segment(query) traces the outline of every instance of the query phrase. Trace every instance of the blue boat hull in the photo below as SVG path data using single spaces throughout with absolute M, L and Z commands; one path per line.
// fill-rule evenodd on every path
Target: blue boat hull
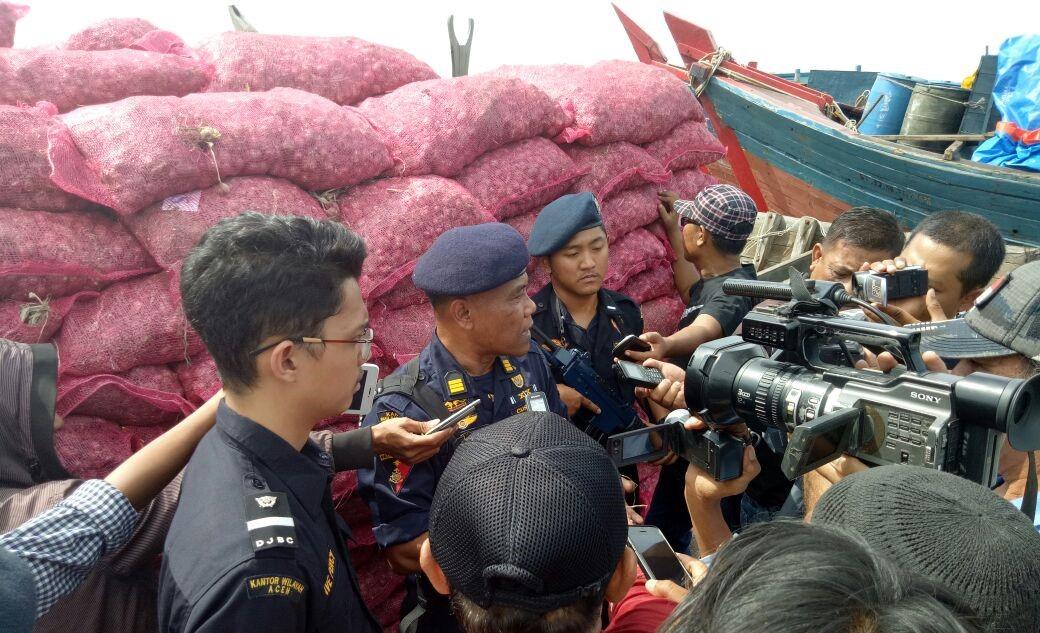
M 888 209 L 911 227 L 931 212 L 956 208 L 977 213 L 993 221 L 1011 242 L 1040 247 L 1040 175 L 981 165 L 967 161 L 944 161 L 939 155 L 858 134 L 824 118 L 807 103 L 763 88 L 716 77 L 709 83 L 708 94 L 720 119 L 735 132 L 745 153 L 847 207 L 865 205 Z M 783 198 L 790 207 L 769 209 L 789 215 L 816 215 L 799 206 L 799 201 L 788 195 Z M 756 172 L 756 179 L 765 190 L 769 180 Z

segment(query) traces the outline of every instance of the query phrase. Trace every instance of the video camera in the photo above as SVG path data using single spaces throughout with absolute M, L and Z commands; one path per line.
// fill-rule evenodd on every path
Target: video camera
M 836 283 L 805 281 L 793 270 L 790 283 L 727 280 L 722 288 L 729 294 L 790 301 L 773 313 L 752 311 L 744 320 L 743 337 L 728 337 L 698 347 L 687 369 L 684 394 L 688 405 L 716 430 L 742 422 L 754 430 L 784 439 L 790 433 L 781 466 L 790 480 L 846 453 L 873 465 L 905 463 L 952 472 L 987 486 L 994 485 L 1004 432 L 1015 449 L 1025 451 L 1040 450 L 1040 376 L 1022 380 L 977 373 L 964 377 L 927 370 L 919 352 L 920 333 L 914 329 L 837 317 L 840 305 L 856 304 L 873 310 Z M 893 353 L 906 367 L 905 372 L 885 374 L 821 361 L 820 348 L 827 344 L 845 345 L 846 340 Z M 764 345 L 776 350 L 768 355 Z
M 712 475 L 719 482 L 739 477 L 742 471 L 743 454 L 746 441 L 727 432 L 714 429 L 691 431 L 684 428 L 684 422 L 691 417 L 691 413 L 683 408 L 671 412 L 660 424 L 609 436 L 606 447 L 609 455 L 618 467 L 654 460 L 673 452 Z

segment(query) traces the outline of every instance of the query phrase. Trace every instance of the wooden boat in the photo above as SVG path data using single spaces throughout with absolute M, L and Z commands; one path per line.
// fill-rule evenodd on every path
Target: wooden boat
M 892 211 L 910 228 L 930 212 L 951 209 L 971 211 L 993 220 L 1009 242 L 1027 246 L 1040 246 L 1040 174 L 975 163 L 858 133 L 853 125 L 842 124 L 843 114 L 833 98 L 822 92 L 733 61 L 716 44 L 710 31 L 665 12 L 665 19 L 682 57 L 684 66 L 670 65 L 653 38 L 614 6 L 640 61 L 666 68 L 685 80 L 707 81 L 700 100 L 720 141 L 727 147 L 727 158 L 708 168 L 716 177 L 741 187 L 754 198 L 760 209 L 788 216 L 811 216 L 827 222 L 852 206 L 869 205 Z

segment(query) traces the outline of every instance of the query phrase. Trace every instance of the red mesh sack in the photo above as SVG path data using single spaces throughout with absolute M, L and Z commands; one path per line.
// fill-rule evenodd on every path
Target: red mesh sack
M 37 49 L 0 49 L 0 103 L 9 104 L 31 103 L 41 100 L 52 102 L 62 113 L 91 104 L 108 103 L 136 95 L 184 95 L 201 90 L 208 80 L 206 67 L 197 60 L 182 56 L 127 49 L 106 51 L 84 51 Z M 130 135 L 129 130 L 126 137 L 116 139 L 123 145 Z
M 528 270 L 528 294 L 532 295 L 536 293 L 546 286 L 550 281 L 549 272 L 543 267 L 538 265 Z
M 493 71 L 493 75 L 516 77 L 534 84 L 559 101 L 572 104 L 575 112 L 575 123 L 563 131 L 557 140 L 568 143 L 576 141 L 584 145 L 593 146 L 622 140 L 640 144 L 660 138 L 682 121 L 689 119 L 704 120 L 704 113 L 688 85 L 666 70 L 642 63 L 615 60 L 601 62 L 587 68 L 570 65 L 546 66 L 506 66 Z
M 266 214 L 304 216 L 323 219 L 336 215 L 334 211 L 326 211 L 318 201 L 305 191 L 285 180 L 266 177 L 243 177 L 228 179 L 224 184 L 168 198 L 126 218 L 124 222 L 127 227 L 159 265 L 166 267 L 184 258 L 206 231 L 221 220 L 238 215 L 246 211 L 257 211 Z
M 607 199 L 601 203 L 601 213 L 608 236 L 609 242 L 613 243 L 621 237 L 636 229 L 651 223 L 659 218 L 657 207 L 658 203 L 658 197 L 657 193 L 662 187 L 654 185 L 647 185 L 623 191 Z
M 665 136 L 646 145 L 645 150 L 670 170 L 678 170 L 699 167 L 716 161 L 725 156 L 726 149 L 707 128 L 707 124 L 703 121 L 689 120 L 679 124 Z
M 0 48 L 8 48 L 13 47 L 15 31 L 15 25 L 17 21 L 28 13 L 29 7 L 25 5 L 7 2 L 0 2 Z
M 646 270 L 631 277 L 619 291 L 630 297 L 638 303 L 643 304 L 653 299 L 675 293 L 673 274 L 671 266 L 666 262 L 660 261 L 653 264 Z
M 387 93 L 405 84 L 438 78 L 432 68 L 405 51 L 376 44 L 352 37 L 310 37 L 262 34 L 253 32 L 227 32 L 203 42 L 196 50 L 201 58 L 213 67 L 213 78 L 205 91 L 214 92 L 261 91 L 277 87 L 295 88 L 323 96 L 339 104 L 353 105 L 371 96 Z
M 518 231 L 526 242 L 530 237 L 531 231 L 536 220 L 540 210 L 535 210 L 528 213 L 505 220 L 504 223 L 508 224 Z
M 456 179 L 473 194 L 481 205 L 499 219 L 506 219 L 541 207 L 567 192 L 571 186 L 586 170 L 580 167 L 552 141 L 544 138 L 536 137 L 511 144 L 484 154 L 468 165 Z
M 665 336 L 669 335 L 674 332 L 684 310 L 684 304 L 674 295 L 668 295 L 648 301 L 642 304 L 641 308 L 644 320 L 644 332 L 656 331 Z
M 338 106 L 327 99 L 297 90 L 280 88 L 266 92 L 193 94 L 185 97 L 139 97 L 110 104 L 81 108 L 60 118 L 64 124 L 50 129 L 48 154 L 54 168 L 50 178 L 60 187 L 127 215 L 172 195 L 210 187 L 231 176 L 266 175 L 285 178 L 306 189 L 327 190 L 376 177 L 391 164 L 384 144 L 356 109 Z
M 59 330 L 65 315 L 77 301 L 91 299 L 98 296 L 97 292 L 85 291 L 69 296 L 50 300 L 38 297 L 28 299 L 24 301 L 12 300 L 0 302 L 0 338 L 30 344 L 49 342 Z
M 384 137 L 394 160 L 392 175 L 412 175 L 435 174 L 453 178 L 480 155 L 513 142 L 539 136 L 557 135 L 571 120 L 571 115 L 542 91 L 527 83 L 514 79 L 475 75 L 446 79 L 439 79 L 408 84 L 387 95 L 366 100 L 359 107 Z
M 57 211 L 81 210 L 95 206 L 89 202 L 59 189 L 50 179 L 51 168 L 47 155 L 47 132 L 58 110 L 53 105 L 44 101 L 30 107 L 0 105 L 0 180 L 4 185 L 0 190 L 0 206 Z
M 409 277 L 405 277 L 390 291 L 376 300 L 377 304 L 388 309 L 398 309 L 420 304 L 428 301 L 427 295 L 416 287 L 414 285 Z
M 371 315 L 372 326 L 379 346 L 385 355 L 398 365 L 406 363 L 419 353 L 431 339 L 435 330 L 435 319 L 432 307 L 429 302 L 397 310 L 377 311 Z
M 201 405 L 210 399 L 222 386 L 221 380 L 214 361 L 208 354 L 204 353 L 186 362 L 177 364 L 176 371 L 183 393 L 188 400 L 197 405 Z
M 42 298 L 71 294 L 83 290 L 101 288 L 113 282 L 141 275 L 156 270 L 154 263 L 131 235 L 116 221 L 101 211 L 72 214 L 58 214 L 42 211 L 27 211 L 16 209 L 0 209 L 0 298 L 26 299 L 31 291 Z
M 675 172 L 672 179 L 668 184 L 668 188 L 678 194 L 681 199 L 692 199 L 705 187 L 720 183 L 715 177 L 698 169 L 688 169 Z
M 667 256 L 666 260 L 668 264 L 675 262 L 678 258 L 670 242 L 664 227 L 659 217 L 657 220 L 643 227 L 660 242 L 666 251 Z
M 614 244 L 610 246 L 607 274 L 604 280 L 604 286 L 611 290 L 619 290 L 634 276 L 662 262 L 667 262 L 667 255 L 664 247 L 658 239 L 643 229 L 636 229 L 619 238 Z
M 580 166 L 589 172 L 577 182 L 573 190 L 577 192 L 591 192 L 602 201 L 618 192 L 648 183 L 659 184 L 667 182 L 671 175 L 660 162 L 640 147 L 626 142 L 618 142 L 591 148 L 571 146 L 566 148 L 567 154 Z
M 189 327 L 181 309 L 179 291 L 179 273 L 175 270 L 168 270 L 147 277 L 113 285 L 91 301 L 77 303 L 66 315 L 59 335 L 56 341 L 60 359 L 60 374 L 86 375 L 120 373 L 141 365 L 154 365 L 183 361 L 202 352 L 204 347 L 197 334 Z
M 115 423 L 97 417 L 73 416 L 64 420 L 63 427 L 55 431 L 54 438 L 55 449 L 64 468 L 77 479 L 98 479 L 106 476 L 133 453 L 132 442 L 132 435 Z
M 364 274 L 360 282 L 362 292 L 366 299 L 373 299 L 385 294 L 411 273 L 416 261 L 441 233 L 451 228 L 493 221 L 492 217 L 482 209 L 474 197 L 455 181 L 435 176 L 382 179 L 356 187 L 338 200 L 342 221 L 365 239 L 369 254 L 365 262 Z
M 56 412 L 64 417 L 72 414 L 94 416 L 117 421 L 124 426 L 155 426 L 175 423 L 192 412 L 194 408 L 183 396 L 181 385 L 176 373 L 166 365 L 140 366 L 120 375 L 63 376 L 58 385 Z
M 146 33 L 130 44 L 129 48 L 139 50 L 197 58 L 194 52 L 176 35 L 170 32 L 162 30 L 153 30 Z M 206 72 L 210 72 L 209 67 Z
M 132 44 L 147 33 L 157 30 L 156 26 L 146 20 L 139 18 L 109 18 L 87 27 L 70 36 L 61 47 L 66 50 L 98 51 L 103 50 L 113 50 L 129 48 Z

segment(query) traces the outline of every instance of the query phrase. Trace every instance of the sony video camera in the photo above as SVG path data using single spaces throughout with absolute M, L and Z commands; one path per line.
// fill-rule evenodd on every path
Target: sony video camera
M 919 352 L 920 333 L 914 329 L 837 317 L 839 306 L 854 304 L 873 312 L 873 307 L 847 292 L 841 284 L 804 280 L 792 269 L 791 283 L 727 280 L 723 287 L 727 294 L 790 301 L 782 309 L 749 312 L 743 323 L 743 337 L 726 337 L 700 346 L 688 364 L 684 396 L 691 411 L 701 416 L 712 429 L 721 431 L 741 422 L 766 437 L 775 452 L 783 451 L 782 470 L 791 480 L 846 453 L 874 466 L 902 462 L 951 472 L 990 487 L 995 481 L 1003 433 L 1018 451 L 1040 450 L 1040 375 L 1027 380 L 1005 378 L 982 373 L 961 377 L 927 370 Z M 828 344 L 844 348 L 848 341 L 896 355 L 907 371 L 887 374 L 854 368 L 850 355 L 847 363 L 826 362 L 819 351 Z

